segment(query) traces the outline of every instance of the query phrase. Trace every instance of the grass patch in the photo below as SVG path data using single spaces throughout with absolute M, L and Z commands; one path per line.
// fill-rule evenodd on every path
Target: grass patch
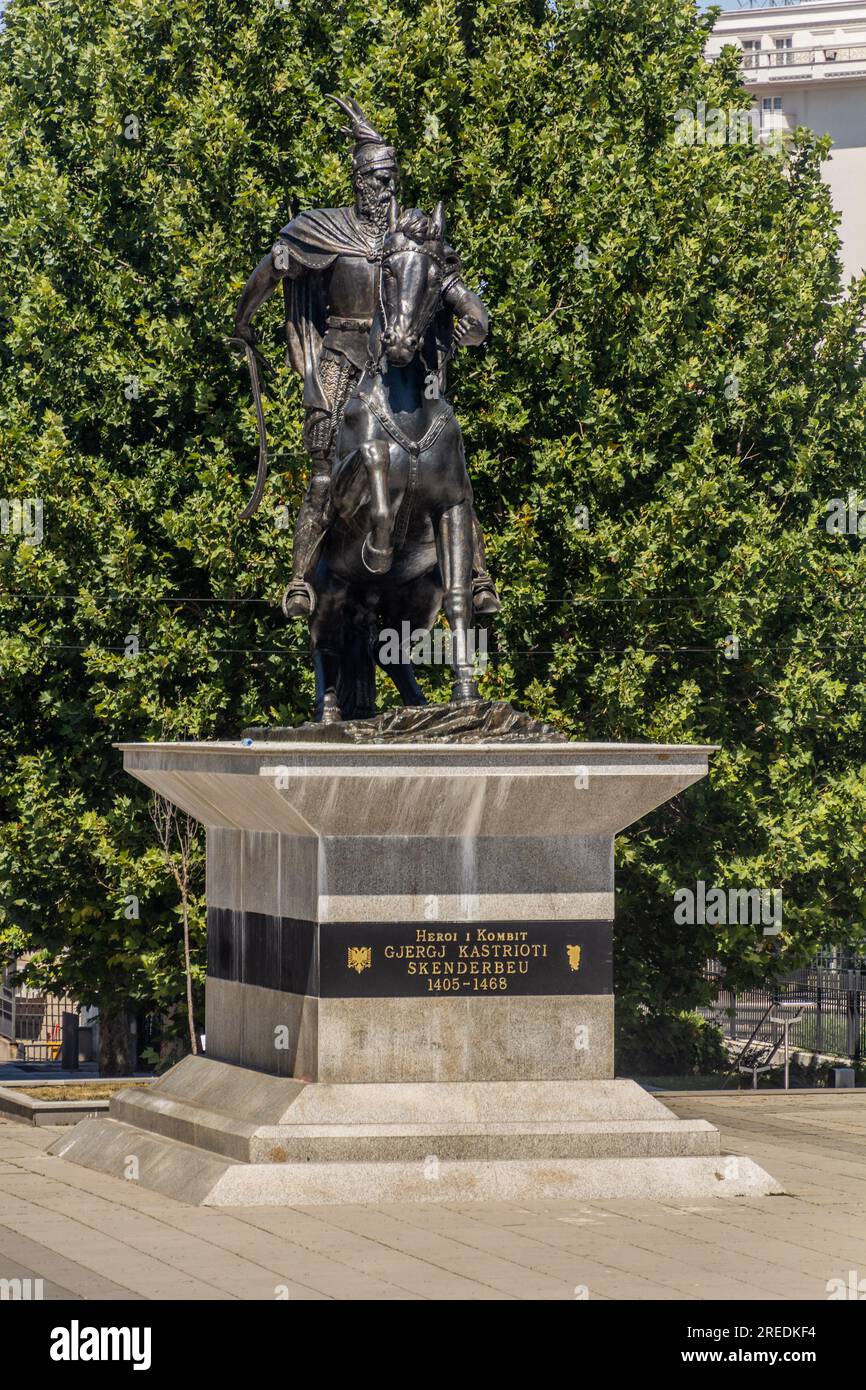
M 88 1083 L 75 1083 L 67 1085 L 51 1084 L 46 1083 L 15 1087 L 15 1091 L 22 1091 L 29 1096 L 40 1101 L 78 1101 L 107 1100 L 120 1090 L 130 1088 L 141 1088 L 152 1084 L 148 1082 L 120 1082 L 116 1083 L 95 1081 Z

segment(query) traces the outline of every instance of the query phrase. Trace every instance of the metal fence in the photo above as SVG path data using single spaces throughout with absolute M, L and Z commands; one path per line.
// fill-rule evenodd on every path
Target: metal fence
M 11 981 L 11 967 L 0 967 L 0 1036 L 12 1042 L 15 1037 L 15 996 L 14 987 Z
M 743 53 L 742 66 L 745 70 L 762 69 L 769 69 L 792 66 L 819 66 L 866 61 L 866 45 L 844 45 L 828 43 L 823 46 L 797 49 L 785 48 L 766 50 L 747 50 Z
M 707 970 L 705 978 L 715 984 L 715 1003 L 700 1010 L 703 1015 L 719 1025 L 726 1037 L 742 1041 L 749 1039 L 769 1009 L 779 1003 L 799 1003 L 805 1006 L 803 1017 L 790 1028 L 790 1046 L 798 1050 L 860 1061 L 866 1054 L 866 972 L 859 970 L 835 970 L 808 968 L 791 974 L 774 986 L 735 992 L 725 986 L 722 974 L 712 969 Z M 759 1040 L 774 1041 L 779 1027 L 767 1019 L 756 1034 Z
M 29 1061 L 52 1061 L 59 1059 L 62 1037 L 62 1014 L 67 1011 L 78 1012 L 78 1006 L 66 996 L 62 997 L 41 993 L 28 987 L 19 986 L 16 990 L 15 1005 L 15 1040 L 22 1046 Z

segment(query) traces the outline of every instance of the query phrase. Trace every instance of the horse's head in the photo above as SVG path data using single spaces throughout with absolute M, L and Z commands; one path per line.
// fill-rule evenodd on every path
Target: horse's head
M 406 210 L 390 228 L 383 247 L 381 294 L 383 324 L 381 338 L 382 351 L 389 362 L 399 366 L 406 365 L 418 351 L 426 329 L 439 303 L 445 266 L 444 235 L 444 215 L 440 202 L 431 218 L 417 209 Z

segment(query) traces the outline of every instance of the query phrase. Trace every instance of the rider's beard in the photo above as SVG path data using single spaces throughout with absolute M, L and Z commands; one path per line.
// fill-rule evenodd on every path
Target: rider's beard
M 377 185 L 361 182 L 357 190 L 356 206 L 359 217 L 363 220 L 373 223 L 378 231 L 383 231 L 388 224 L 389 216 L 389 210 L 393 195 L 392 189 L 384 189 Z

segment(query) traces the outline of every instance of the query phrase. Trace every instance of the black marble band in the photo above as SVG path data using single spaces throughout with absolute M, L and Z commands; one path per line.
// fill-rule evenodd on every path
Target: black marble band
M 588 995 L 613 993 L 611 921 L 550 922 L 544 921 L 394 923 L 390 922 L 320 923 L 223 908 L 208 908 L 208 974 L 213 977 L 286 992 L 329 998 L 374 997 L 450 997 L 495 998 L 507 995 Z

